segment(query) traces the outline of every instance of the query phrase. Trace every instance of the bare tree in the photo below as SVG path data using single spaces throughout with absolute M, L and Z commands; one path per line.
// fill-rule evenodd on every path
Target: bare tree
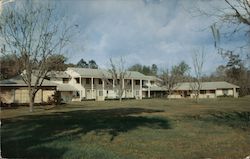
M 168 96 L 169 100 L 170 98 L 169 99 L 170 95 L 172 95 L 173 88 L 177 85 L 178 81 L 178 76 L 177 78 L 176 74 L 172 74 L 171 72 L 173 72 L 168 69 L 164 70 L 163 69 L 161 76 L 161 77 L 164 87 L 165 85 L 168 91 Z
M 172 95 L 172 90 L 173 92 L 174 87 L 178 87 L 179 86 L 179 82 L 184 82 L 186 78 L 186 74 L 190 69 L 190 67 L 183 61 L 176 65 L 172 66 L 171 70 L 167 69 L 163 70 L 161 76 L 162 82 L 163 80 L 163 85 L 166 86 L 166 87 L 168 91 L 168 95 Z
M 194 9 L 195 12 L 193 13 L 204 16 L 213 17 L 217 20 L 214 24 L 218 24 L 218 26 L 224 25 L 226 24 L 230 24 L 231 28 L 233 26 L 235 26 L 233 32 L 236 32 L 241 30 L 242 29 L 240 25 L 241 24 L 245 25 L 246 26 L 250 26 L 250 1 L 248 0 L 222 0 L 224 1 L 220 1 L 223 5 L 223 7 L 216 6 L 212 5 L 208 8 L 213 10 L 207 11 L 206 9 L 202 8 L 199 6 Z M 250 31 L 250 30 L 248 27 L 247 30 L 243 30 L 249 33 Z M 216 3 L 210 2 L 213 4 L 218 4 Z M 207 3 L 210 1 L 204 1 Z
M 222 35 L 226 38 L 233 38 L 233 35 L 238 34 L 243 34 L 248 37 L 250 36 L 250 1 L 248 0 L 222 0 L 224 1 L 220 1 L 225 5 L 223 7 L 215 6 L 211 5 L 209 8 L 213 10 L 207 11 L 205 9 L 201 9 L 201 7 L 198 7 L 194 10 L 199 12 L 197 14 L 202 15 L 207 17 L 211 17 L 215 19 L 215 21 L 210 27 L 212 31 L 214 39 L 214 44 L 216 48 L 218 48 L 219 53 L 223 55 L 229 51 L 228 49 L 226 48 L 222 48 L 220 45 L 221 35 Z M 239 46 L 233 50 L 229 50 L 241 54 L 246 53 L 247 57 L 250 58 L 249 45 L 250 40 L 247 40 L 246 43 Z
M 30 112 L 33 112 L 34 100 L 36 94 L 43 82 L 46 75 L 49 71 L 50 67 L 47 61 L 52 55 L 59 52 L 60 53 L 63 47 L 68 43 L 71 36 L 72 36 L 71 31 L 74 26 L 69 26 L 65 23 L 63 23 L 62 17 L 56 17 L 55 9 L 56 8 L 47 3 L 40 3 L 36 1 L 19 1 L 20 5 L 10 6 L 6 6 L 4 7 L 0 17 L 0 34 L 3 39 L 3 46 L 2 53 L 6 54 L 10 52 L 16 54 L 19 58 L 23 69 L 26 70 L 22 73 L 23 81 L 27 84 L 29 93 L 29 99 Z
M 121 103 L 122 99 L 122 97 L 125 91 L 125 78 L 128 78 L 130 75 L 125 67 L 125 62 L 123 58 L 119 58 L 121 59 L 116 63 L 111 59 L 110 60 L 110 69 L 108 70 L 112 77 L 113 83 L 109 83 L 111 82 L 108 80 L 106 80 L 108 83 L 113 84 L 115 92 L 118 94 L 118 97 Z M 104 74 L 105 79 L 108 79 L 105 76 Z
M 199 99 L 200 92 L 202 88 L 202 79 L 203 69 L 204 59 L 205 61 L 204 56 L 205 56 L 204 52 L 204 48 L 200 49 L 202 50 L 198 49 L 195 49 L 192 56 L 192 60 L 193 64 L 194 72 L 195 77 L 193 78 L 193 82 L 191 82 L 190 86 L 192 90 L 195 95 L 196 102 L 198 102 L 198 97 Z

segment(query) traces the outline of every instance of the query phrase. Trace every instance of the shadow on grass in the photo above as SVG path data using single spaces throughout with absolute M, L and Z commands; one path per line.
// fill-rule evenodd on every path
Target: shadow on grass
M 225 125 L 234 128 L 238 128 L 244 131 L 250 131 L 250 112 L 241 112 L 236 111 L 232 112 L 218 112 L 210 113 L 205 115 L 201 115 L 185 116 L 190 119 L 199 120 L 207 122 L 212 122 L 219 125 Z
M 89 132 L 93 131 L 98 135 L 99 132 L 105 132 L 111 135 L 110 141 L 114 140 L 117 135 L 133 130 L 139 127 L 148 127 L 154 129 L 169 129 L 170 125 L 168 120 L 164 118 L 158 118 L 142 116 L 137 115 L 141 113 L 150 113 L 159 112 L 159 110 L 132 108 L 118 108 L 120 109 L 97 110 L 82 110 L 66 112 L 59 112 L 43 115 L 28 115 L 15 118 L 3 119 L 2 122 L 2 130 L 1 139 L 2 143 L 1 148 L 3 157 L 14 158 L 60 158 L 67 150 L 67 146 L 65 141 L 70 141 L 81 138 L 81 136 Z M 62 146 L 56 147 L 49 145 L 54 142 L 62 143 Z

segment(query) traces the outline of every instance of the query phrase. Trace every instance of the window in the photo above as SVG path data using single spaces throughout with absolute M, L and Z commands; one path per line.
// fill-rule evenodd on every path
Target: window
M 135 80 L 135 84 L 138 85 L 140 85 L 140 80 Z
M 63 78 L 63 83 L 69 83 L 69 78 Z
M 90 78 L 86 78 L 86 84 L 90 84 L 91 79 Z
M 209 90 L 209 93 L 213 93 L 214 95 L 215 91 L 216 90 Z
M 112 85 L 113 84 L 113 80 L 112 79 L 108 79 L 108 84 Z
M 200 90 L 200 94 L 206 94 L 206 91 L 204 90 Z
M 150 81 L 150 83 L 152 86 L 155 82 L 154 81 Z
M 128 85 L 132 85 L 132 80 L 129 80 Z
M 239 92 L 239 88 L 236 88 L 236 92 L 238 93 Z
M 80 78 L 75 78 L 77 84 L 81 83 L 80 82 Z
M 99 84 L 102 84 L 102 79 L 99 79 Z
M 76 97 L 80 97 L 80 94 L 77 90 L 76 95 Z

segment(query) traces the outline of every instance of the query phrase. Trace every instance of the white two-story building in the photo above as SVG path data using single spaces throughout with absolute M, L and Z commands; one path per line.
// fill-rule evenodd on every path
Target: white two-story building
M 70 101 L 93 100 L 97 100 L 114 99 L 118 97 L 118 93 L 113 78 L 112 80 L 112 75 L 109 71 L 101 69 L 77 68 L 70 67 L 65 71 L 50 72 L 49 77 L 51 82 L 52 81 L 59 84 L 57 89 L 61 94 L 63 101 Z M 159 79 L 153 76 L 145 76 L 144 74 L 134 71 L 127 71 L 127 75 L 126 75 L 124 80 L 118 82 L 122 82 L 122 86 L 124 91 L 123 98 L 137 98 L 135 99 L 149 98 L 155 95 L 157 91 L 162 91 L 160 90 L 154 90 L 159 87 L 155 84 Z M 151 88 L 155 88 L 152 92 Z

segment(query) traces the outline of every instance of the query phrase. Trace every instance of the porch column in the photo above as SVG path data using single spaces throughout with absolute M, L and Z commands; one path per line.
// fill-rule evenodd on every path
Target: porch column
M 116 95 L 115 88 L 115 83 L 114 79 L 112 79 L 113 87 L 113 97 L 116 97 L 117 93 Z
M 148 80 L 148 98 L 150 98 L 150 80 Z
M 237 98 L 238 97 L 236 93 L 236 88 L 233 88 L 233 94 L 234 98 Z
M 122 87 L 124 90 L 124 79 L 122 79 Z
M 104 91 L 105 87 L 104 83 L 104 79 L 102 79 L 102 83 L 103 95 L 104 97 Z
M 124 93 L 124 81 L 126 80 L 122 79 L 121 83 L 122 81 L 122 95 L 126 95 Z
M 80 87 L 80 102 L 82 98 L 82 87 Z M 79 77 L 79 81 L 81 86 L 82 86 L 82 82 L 81 77 Z
M 142 80 L 140 78 L 140 99 L 142 99 Z
M 134 86 L 133 82 L 133 79 L 131 79 L 132 91 L 132 99 L 134 96 L 134 91 L 133 84 Z
M 93 77 L 91 77 L 91 99 L 93 99 Z
M 13 91 L 13 103 L 15 103 L 15 95 L 16 97 L 15 93 L 15 89 L 11 90 Z
M 43 89 L 41 89 L 41 103 L 43 103 Z

